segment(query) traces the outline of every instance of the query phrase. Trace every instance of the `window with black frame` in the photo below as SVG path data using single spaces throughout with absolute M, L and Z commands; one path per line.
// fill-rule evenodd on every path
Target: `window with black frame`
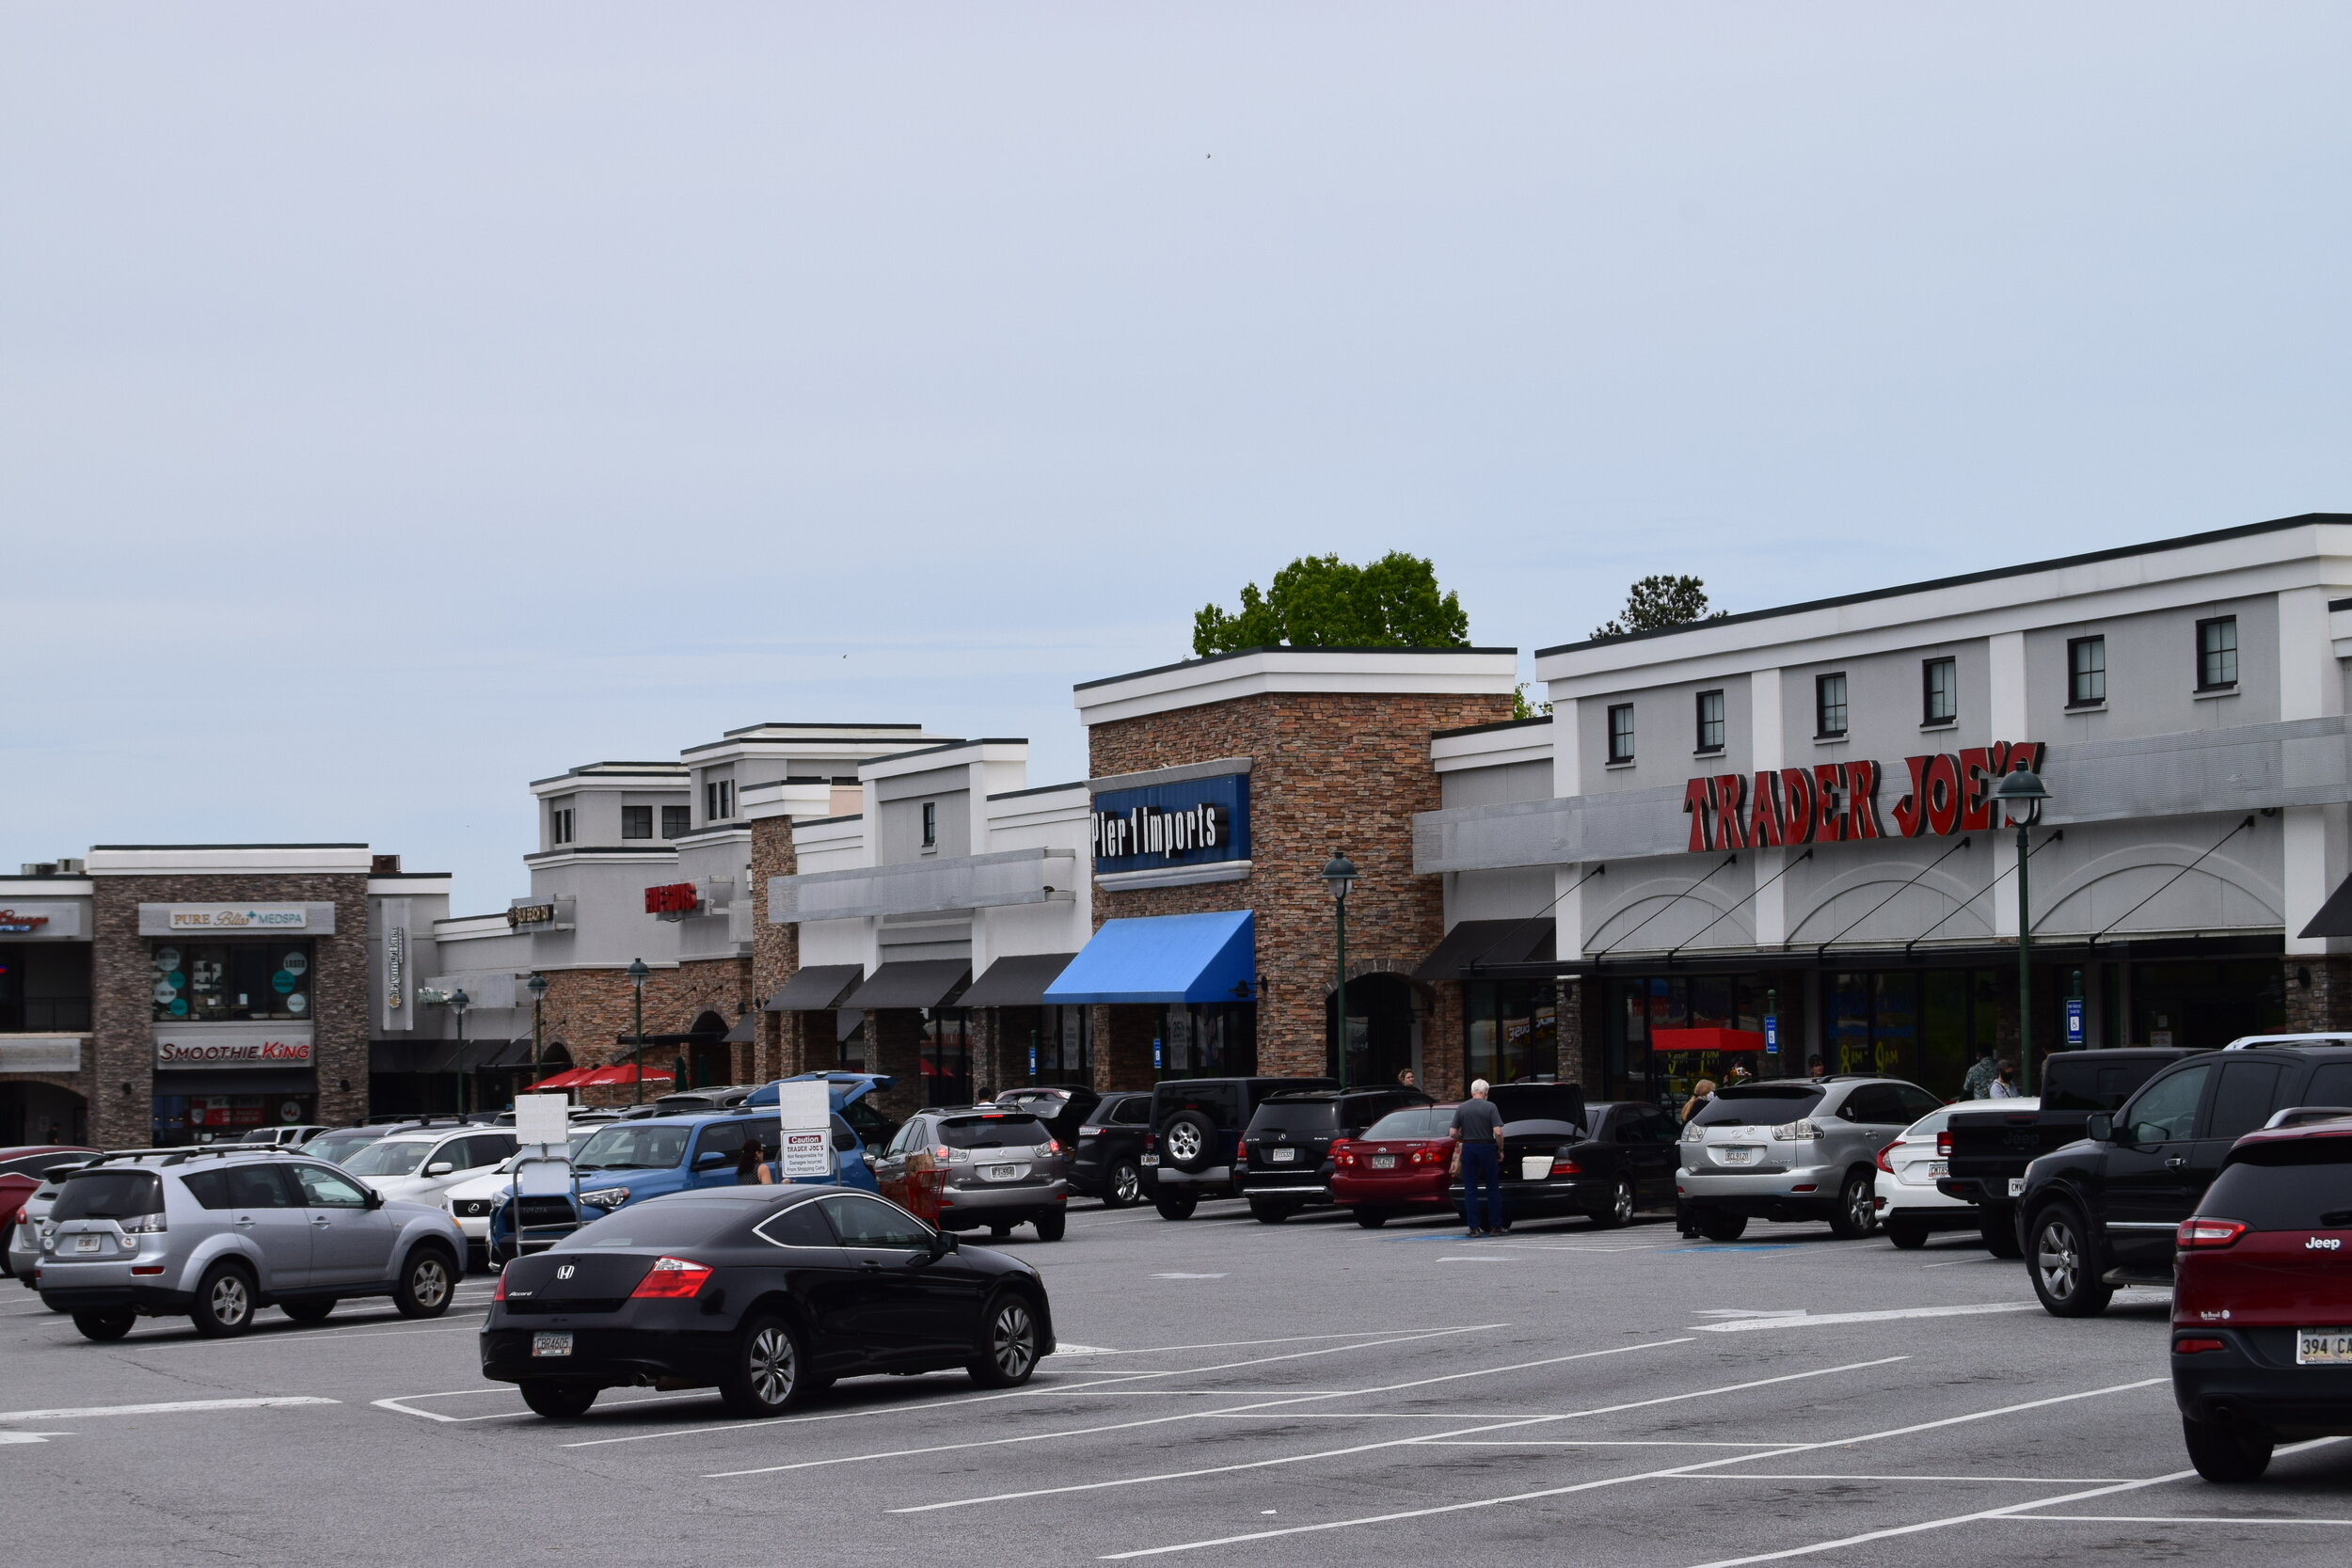
M 310 942 L 250 939 L 222 942 L 191 942 L 166 938 L 151 944 L 152 1020 L 159 1022 L 218 1022 L 246 1020 L 307 1021 L 312 1016 L 312 945 Z
M 2200 621 L 2197 626 L 2199 658 L 2199 689 L 2207 690 L 2234 687 L 2238 681 L 2238 646 L 2237 625 L 2234 615 Z
M 1923 694 L 1923 726 L 1940 726 L 1954 723 L 1957 720 L 1957 667 L 1955 658 L 1946 657 L 1924 660 L 1922 668 Z
M 1846 673 L 1833 673 L 1816 676 L 1817 738 L 1843 737 L 1848 732 L 1848 686 Z
M 91 946 L 83 942 L 26 943 L 0 944 L 0 1034 L 55 1030 L 86 1031 L 91 1027 Z
M 1695 752 L 1704 754 L 1723 752 L 1726 743 L 1725 693 L 1720 689 L 1697 692 L 1695 702 Z
M 970 1104 L 972 1101 L 971 1054 L 967 1008 L 946 1007 L 930 1009 L 923 1023 L 919 1055 L 927 1105 L 937 1107 Z
M 1556 986 L 1549 980 L 1472 980 L 1464 982 L 1465 1019 L 1465 1082 L 1483 1078 L 1493 1084 L 1556 1074 L 1559 1067 Z
M 2103 705 L 2106 700 L 2106 673 L 2104 635 L 2071 639 L 2068 643 L 2068 707 L 2085 707 Z
M 1251 1075 L 1257 1071 L 1256 1006 L 1255 1003 L 1172 1004 L 1164 1008 L 1157 1077 L 1165 1079 Z
M 1089 1011 L 1085 1006 L 1047 1006 L 1041 1008 L 1041 1022 L 1038 1034 L 1035 1077 L 1044 1081 L 1067 1083 L 1088 1083 L 1091 1081 L 1091 1042 Z
M 1607 710 L 1608 744 L 1608 762 L 1612 765 L 1630 764 L 1634 759 L 1634 706 L 1629 704 L 1609 705 Z

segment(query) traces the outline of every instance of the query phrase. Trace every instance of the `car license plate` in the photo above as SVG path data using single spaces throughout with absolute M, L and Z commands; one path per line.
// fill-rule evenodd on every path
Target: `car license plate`
M 1397 1164 L 1397 1157 L 1392 1154 L 1380 1154 L 1371 1156 L 1369 1162 L 1371 1168 L 1377 1169 L 1394 1169 Z
M 532 1355 L 537 1356 L 548 1356 L 568 1355 L 572 1354 L 575 1336 L 570 1332 L 535 1332 L 532 1338 Z
M 1297 1149 L 1290 1148 L 1278 1148 L 1269 1151 L 1270 1162 L 1280 1164 L 1285 1163 L 1295 1163 L 1297 1157 Z
M 2297 1334 L 2296 1365 L 2352 1365 L 2352 1328 L 2300 1329 Z
M 76 1252 L 92 1253 L 100 1249 L 102 1238 L 95 1234 L 84 1234 L 76 1237 Z
M 1523 1180 L 1547 1180 L 1550 1174 L 1554 1162 L 1552 1157 L 1531 1156 L 1523 1158 L 1521 1164 L 1521 1176 Z
M 1002 1164 L 987 1167 L 986 1174 L 989 1180 L 1017 1180 L 1021 1173 L 1021 1167 L 1016 1165 Z
M 1755 1163 L 1757 1150 L 1751 1147 L 1727 1147 L 1716 1150 L 1724 1164 L 1745 1165 Z
M 1948 1176 L 1948 1161 L 1930 1161 L 1928 1168 L 1928 1175 L 1931 1178 L 1943 1178 Z
M 2007 1196 L 2013 1197 L 2021 1196 L 2025 1189 L 2026 1182 L 2024 1178 L 2013 1178 L 2008 1180 L 2007 1188 Z

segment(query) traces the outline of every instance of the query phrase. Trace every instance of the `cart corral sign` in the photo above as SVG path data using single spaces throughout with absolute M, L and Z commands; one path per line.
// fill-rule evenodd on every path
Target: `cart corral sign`
M 1688 849 L 1694 852 L 1897 837 L 1946 836 L 1994 828 L 1992 794 L 2001 774 L 2027 768 L 2039 772 L 2046 746 L 2041 742 L 1999 743 L 1950 752 L 1908 757 L 1891 784 L 1879 762 L 1861 761 L 1692 778 L 1687 782 L 1682 809 L 1691 818 Z M 1881 793 L 1900 784 L 1903 792 L 1882 813 Z

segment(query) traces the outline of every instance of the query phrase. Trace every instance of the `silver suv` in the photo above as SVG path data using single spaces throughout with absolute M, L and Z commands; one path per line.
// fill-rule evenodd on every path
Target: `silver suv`
M 98 1157 L 66 1177 L 42 1231 L 37 1285 L 46 1306 L 71 1314 L 79 1331 L 93 1340 L 119 1340 L 139 1315 L 188 1315 L 200 1334 L 228 1337 L 249 1329 L 256 1310 L 275 1304 L 298 1323 L 318 1323 L 344 1298 L 389 1295 L 404 1317 L 433 1318 L 448 1309 L 464 1255 L 463 1234 L 444 1209 L 382 1197 L 335 1165 L 258 1146 L 217 1145 L 195 1149 L 136 1151 Z
M 1768 1080 L 1726 1085 L 1683 1129 L 1677 1189 L 1684 1222 L 1713 1241 L 1732 1241 L 1741 1235 L 1751 1217 L 1780 1221 L 1826 1220 L 1836 1235 L 1849 1240 L 1868 1236 L 1875 1227 L 1876 1155 L 1915 1121 L 1940 1108 L 1943 1101 L 1914 1084 L 1875 1075 L 1836 1074 L 1818 1079 Z

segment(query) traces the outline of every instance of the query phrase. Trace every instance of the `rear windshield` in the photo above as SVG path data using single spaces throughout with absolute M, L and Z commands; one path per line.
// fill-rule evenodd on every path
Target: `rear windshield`
M 1430 1106 L 1394 1112 L 1372 1125 L 1362 1136 L 1368 1140 L 1431 1138 L 1446 1136 L 1453 1108 Z
M 2057 1053 L 2045 1062 L 2041 1105 L 2045 1110 L 2084 1112 L 2119 1109 L 2132 1092 L 2171 1062 L 2159 1058 L 2104 1065 L 2094 1059 L 2096 1053 Z
M 344 1130 L 326 1133 L 302 1146 L 299 1151 L 304 1154 L 340 1164 L 355 1151 L 381 1140 L 386 1135 L 382 1132 Z
M 1748 1125 L 1784 1125 L 1805 1117 L 1818 1107 L 1825 1096 L 1822 1090 L 1807 1086 L 1754 1085 L 1719 1090 L 1692 1120 L 1699 1126 Z
M 659 1201 L 617 1212 L 585 1226 L 566 1239 L 560 1250 L 568 1251 L 599 1248 L 667 1248 L 706 1244 L 725 1238 L 769 1212 L 762 1207 L 732 1200 Z
M 2197 1212 L 2202 1215 L 2238 1220 L 2257 1231 L 2352 1227 L 2352 1138 L 2329 1135 L 2252 1147 L 2235 1155 L 2209 1189 Z
M 398 1142 L 387 1141 L 374 1144 L 341 1164 L 352 1173 L 364 1176 L 405 1176 L 415 1172 L 434 1145 L 426 1140 Z
M 586 1170 L 666 1169 L 678 1165 L 684 1155 L 688 1131 L 683 1127 L 619 1124 L 599 1129 L 579 1151 L 574 1164 Z
M 65 1180 L 50 1218 L 59 1222 L 80 1219 L 118 1219 L 161 1212 L 164 1207 L 157 1176 L 149 1170 L 103 1169 L 72 1175 Z
M 939 1135 L 944 1146 L 956 1149 L 1036 1146 L 1050 1141 L 1052 1133 L 1037 1117 L 1024 1113 L 961 1117 L 945 1119 L 939 1126 Z
M 1339 1125 L 1340 1107 L 1336 1101 L 1289 1103 L 1269 1100 L 1259 1107 L 1250 1123 L 1251 1131 L 1278 1131 L 1311 1133 L 1330 1132 Z

